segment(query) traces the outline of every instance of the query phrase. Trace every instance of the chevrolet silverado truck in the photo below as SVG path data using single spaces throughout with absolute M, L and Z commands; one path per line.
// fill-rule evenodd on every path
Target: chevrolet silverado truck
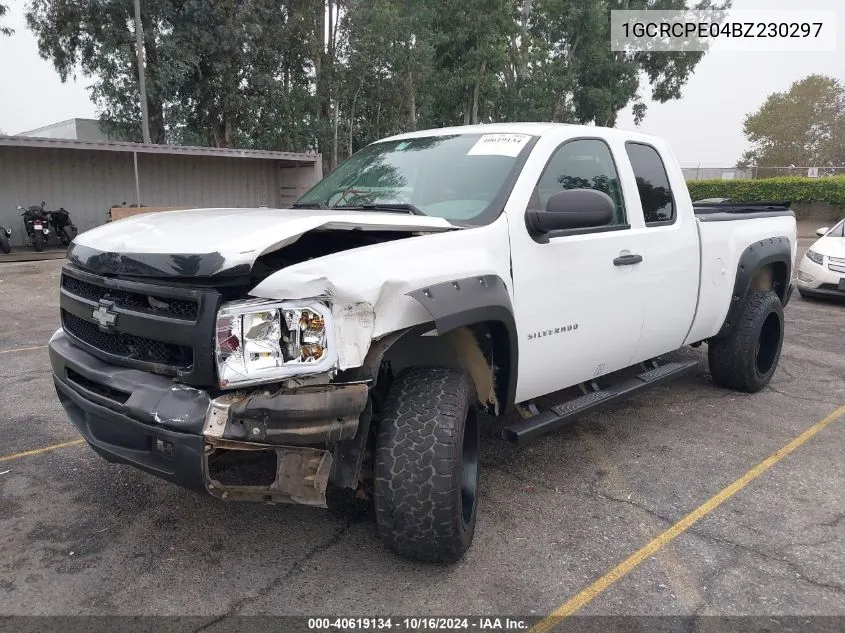
M 373 143 L 352 156 L 287 209 L 197 209 L 135 216 L 77 235 L 69 250 L 60 280 L 60 328 L 48 343 L 56 390 L 70 420 L 95 451 L 109 461 L 132 465 L 169 481 L 226 500 L 299 503 L 325 507 L 342 498 L 373 502 L 379 534 L 396 553 L 419 560 L 454 561 L 471 545 L 477 517 L 480 425 L 505 413 L 504 438 L 518 444 L 562 426 L 577 416 L 692 370 L 697 361 L 660 358 L 684 346 L 706 344 L 714 384 L 750 393 L 768 384 L 779 361 L 796 247 L 796 223 L 789 206 L 692 205 L 679 165 L 666 141 L 641 134 L 596 127 L 536 123 L 471 126 L 412 132 Z M 536 406 L 541 395 L 574 392 L 547 409 Z

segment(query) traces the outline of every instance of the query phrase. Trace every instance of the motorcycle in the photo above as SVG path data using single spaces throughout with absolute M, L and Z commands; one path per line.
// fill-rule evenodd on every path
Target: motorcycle
M 27 235 L 32 243 L 36 252 L 43 252 L 44 245 L 48 238 L 50 231 L 48 223 L 48 212 L 44 211 L 45 202 L 41 202 L 41 206 L 33 205 L 26 208 L 19 206 L 16 208 L 21 211 Z
M 12 231 L 10 229 L 0 226 L 0 251 L 5 254 L 7 254 L 11 251 L 10 240 L 11 235 Z
M 64 246 L 69 246 L 78 233 L 77 227 L 72 222 L 67 211 L 62 206 L 59 209 L 49 212 L 48 217 L 49 224 L 53 229 L 54 233 L 60 240 Z

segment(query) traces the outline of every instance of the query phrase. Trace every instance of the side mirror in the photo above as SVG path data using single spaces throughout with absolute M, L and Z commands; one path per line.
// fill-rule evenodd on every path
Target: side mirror
M 608 225 L 612 222 L 615 211 L 615 203 L 607 194 L 593 189 L 570 189 L 553 194 L 548 200 L 545 211 L 535 210 L 529 210 L 526 215 L 526 221 L 529 228 L 534 234 L 543 234 L 558 230 L 598 227 Z
M 822 227 L 818 229 L 817 228 L 816 234 L 817 236 L 822 237 L 826 235 L 829 231 L 829 227 Z

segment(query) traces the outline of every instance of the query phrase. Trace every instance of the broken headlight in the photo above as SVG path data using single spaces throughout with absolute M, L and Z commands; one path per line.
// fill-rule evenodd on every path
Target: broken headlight
M 224 304 L 218 312 L 216 327 L 216 355 L 219 387 L 228 388 L 278 381 L 296 375 L 319 373 L 331 369 L 336 360 L 330 310 L 322 303 L 292 302 L 276 302 L 257 300 Z

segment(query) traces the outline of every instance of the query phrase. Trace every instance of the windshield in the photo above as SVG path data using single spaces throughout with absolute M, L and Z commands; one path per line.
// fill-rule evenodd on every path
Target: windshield
M 463 134 L 426 137 L 382 142 L 369 145 L 348 159 L 310 190 L 297 202 L 297 206 L 313 206 L 333 208 L 376 208 L 380 205 L 407 205 L 410 210 L 450 220 L 470 221 L 483 215 L 504 190 L 521 154 L 527 149 L 532 136 L 520 134 Z
M 827 233 L 826 237 L 845 237 L 845 218 L 837 224 Z

